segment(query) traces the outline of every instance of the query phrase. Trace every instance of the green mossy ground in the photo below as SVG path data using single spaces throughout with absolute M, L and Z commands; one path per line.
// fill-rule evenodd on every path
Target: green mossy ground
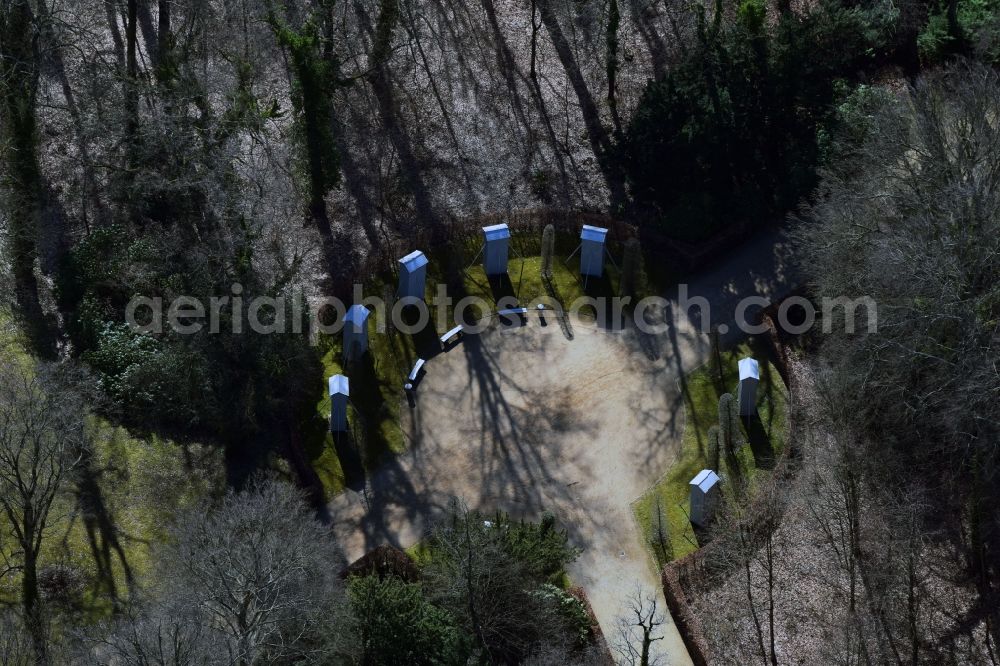
M 735 393 L 738 382 L 738 360 L 747 356 L 757 358 L 761 366 L 761 379 L 757 394 L 759 425 L 767 447 L 752 448 L 747 433 L 743 432 L 744 444 L 737 457 L 745 477 L 752 479 L 756 473 L 767 473 L 769 465 L 784 449 L 787 423 L 787 392 L 778 371 L 761 351 L 755 349 L 747 342 L 722 353 L 723 378 L 720 382 L 711 362 L 683 378 L 681 387 L 685 401 L 685 423 L 680 450 L 670 468 L 653 487 L 633 504 L 633 513 L 639 529 L 659 566 L 690 553 L 700 545 L 688 519 L 689 481 L 708 466 L 708 429 L 718 424 L 718 401 L 723 392 Z M 653 545 L 653 527 L 657 502 L 659 502 L 669 529 L 670 546 L 665 550 Z M 731 475 L 723 461 L 722 477 Z

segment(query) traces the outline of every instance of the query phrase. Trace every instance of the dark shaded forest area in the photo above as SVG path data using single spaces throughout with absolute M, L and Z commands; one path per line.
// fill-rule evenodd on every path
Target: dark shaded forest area
M 757 623 L 708 636 L 721 661 L 797 661 L 795 653 L 837 663 L 997 663 L 1000 648 L 999 251 L 997 247 L 1000 88 L 993 67 L 1000 61 L 1000 12 L 996 0 L 0 0 L 0 204 L 5 289 L 0 295 L 0 486 L 3 512 L 0 663 L 603 663 L 584 605 L 559 585 L 575 554 L 553 519 L 484 531 L 482 516 L 455 506 L 414 571 L 339 580 L 344 563 L 313 510 L 323 506 L 317 473 L 301 462 L 324 378 L 321 352 L 297 331 L 270 335 L 233 334 L 247 314 L 223 309 L 219 334 L 141 334 L 124 322 L 134 296 L 178 298 L 242 293 L 289 305 L 314 295 L 343 295 L 353 280 L 367 279 L 386 250 L 413 239 L 448 248 L 469 229 L 514 214 L 591 214 L 641 240 L 648 265 L 664 262 L 659 249 L 706 247 L 737 229 L 743 236 L 777 223 L 796 227 L 811 296 L 870 294 L 883 304 L 884 327 L 863 337 L 843 334 L 808 339 L 800 353 L 817 379 L 809 414 L 805 499 L 774 501 L 776 535 L 787 505 L 823 515 L 809 529 L 828 538 L 821 546 L 837 582 L 827 609 L 838 609 L 808 649 Z M 768 539 L 725 551 L 745 566 L 747 593 L 725 602 L 745 624 L 757 590 L 775 589 L 774 554 L 793 542 Z M 725 565 L 713 583 L 715 590 L 737 589 Z M 291 484 L 260 480 L 259 471 L 280 472 Z M 943 608 L 943 598 L 961 592 L 969 602 Z M 738 512 L 720 524 L 741 535 Z M 393 641 L 372 633 L 378 621 Z

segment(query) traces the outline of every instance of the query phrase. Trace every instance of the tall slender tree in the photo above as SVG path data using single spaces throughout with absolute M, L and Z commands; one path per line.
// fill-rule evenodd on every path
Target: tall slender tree
M 39 588 L 39 576 L 44 540 L 48 530 L 51 510 L 87 441 L 83 406 L 77 395 L 62 385 L 64 379 L 54 375 L 54 369 L 43 365 L 36 369 L 24 360 L 6 353 L 0 357 L 0 505 L 16 544 L 16 568 L 20 573 L 20 598 L 25 626 L 30 637 L 37 664 L 48 664 L 47 620 Z
M 55 354 L 54 336 L 44 316 L 35 269 L 38 253 L 38 238 L 45 197 L 43 176 L 40 169 L 36 112 L 39 77 L 38 55 L 34 38 L 36 30 L 33 12 L 28 0 L 1 0 L 0 5 L 0 156 L 2 160 L 2 184 L 6 194 L 5 201 L 1 203 L 7 220 L 8 236 L 7 251 L 12 265 L 15 307 L 35 350 L 47 356 Z

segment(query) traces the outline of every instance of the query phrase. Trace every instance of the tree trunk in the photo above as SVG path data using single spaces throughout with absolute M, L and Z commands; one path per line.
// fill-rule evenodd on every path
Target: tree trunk
M 304 136 L 304 148 L 309 186 L 308 216 L 319 232 L 328 275 L 333 279 L 337 273 L 336 252 L 332 229 L 324 196 L 337 179 L 331 174 L 340 167 L 335 162 L 337 157 L 329 153 L 331 147 L 326 140 L 329 124 L 333 123 L 332 106 L 326 96 L 332 93 L 330 81 L 325 76 L 335 77 L 337 73 L 337 64 L 329 44 L 332 37 L 329 24 L 325 22 L 327 33 L 318 50 L 310 43 L 299 43 L 289 38 L 290 28 L 286 28 L 273 14 L 269 20 L 280 44 L 287 49 L 291 57 L 291 71 L 299 89 L 298 114 Z M 332 68 L 332 73 L 327 71 L 326 67 Z
M 170 80 L 172 68 L 170 54 L 172 41 L 171 28 L 171 0 L 158 0 L 156 60 L 156 66 L 157 78 L 161 84 L 166 83 Z
M 537 43 L 539 31 L 541 26 L 537 21 L 537 0 L 531 0 L 530 10 L 531 32 L 530 64 L 529 69 L 529 75 L 533 82 L 537 83 Z
M 166 56 L 169 50 L 171 25 L 170 18 L 170 0 L 158 0 L 158 17 L 157 46 L 159 57 L 161 63 Z
M 28 336 L 36 352 L 48 357 L 55 355 L 55 342 L 43 312 L 34 267 L 38 254 L 38 236 L 44 197 L 44 191 L 37 150 L 36 102 L 38 73 L 37 58 L 32 38 L 35 32 L 34 17 L 27 0 L 12 0 L 0 14 L 0 130 L 0 146 L 8 175 L 6 207 L 9 219 L 9 253 L 13 271 L 15 304 Z
M 644 15 L 644 5 L 637 0 L 629 0 L 630 5 L 633 16 L 633 24 L 639 32 L 646 43 L 651 59 L 654 74 L 656 79 L 661 79 L 665 76 L 668 69 L 667 58 L 667 48 L 654 23 Z M 678 46 L 683 50 L 682 40 L 678 39 Z
M 36 664 L 43 665 L 48 663 L 47 646 L 47 640 L 37 578 L 38 554 L 34 546 L 36 539 L 35 528 L 26 520 L 23 529 L 21 546 L 24 552 L 21 592 L 25 624 L 31 641 Z
M 908 599 L 908 621 L 911 637 L 911 665 L 915 666 L 919 665 L 920 645 L 920 632 L 918 622 L 917 574 L 916 567 L 917 555 L 914 551 L 915 547 L 912 541 L 916 536 L 911 532 L 910 537 L 911 541 L 907 561 Z
M 333 235 L 325 200 L 326 186 L 326 172 L 322 150 L 322 141 L 319 135 L 322 133 L 321 121 L 315 112 L 310 111 L 310 105 L 304 100 L 307 94 L 318 94 L 314 92 L 307 93 L 303 85 L 303 117 L 305 128 L 310 185 L 309 192 L 309 215 L 319 231 L 324 249 L 324 255 L 332 276 L 335 253 L 333 245 Z
M 607 83 L 608 87 L 607 98 L 616 132 L 619 136 L 622 131 L 621 122 L 618 111 L 616 90 L 619 65 L 619 39 L 618 35 L 621 18 L 617 0 L 610 0 L 609 7 L 609 14 L 606 38 L 607 61 L 606 65 Z
M 117 10 L 115 0 L 104 0 L 105 10 L 108 24 L 108 28 L 112 38 L 116 60 L 119 69 L 124 66 L 125 56 L 124 44 L 118 24 Z
M 958 0 L 949 0 L 946 14 L 948 35 L 951 38 L 950 49 L 952 53 L 960 53 L 965 50 L 964 35 L 960 24 L 958 20 L 957 11 Z
M 415 45 L 420 58 L 428 77 L 428 81 L 455 149 L 459 167 L 464 177 L 468 196 L 467 200 L 472 208 L 478 207 L 474 194 L 473 187 L 466 164 L 466 160 L 449 112 L 442 95 L 420 37 L 420 31 L 416 24 L 416 20 L 407 3 L 406 7 L 410 38 Z
M 137 0 L 128 0 L 127 5 L 126 36 L 126 64 L 127 74 L 130 79 L 134 79 L 137 74 L 137 25 L 138 7 Z
M 536 70 L 537 42 L 538 33 L 541 27 L 536 20 L 538 0 L 533 0 L 530 19 L 532 24 L 532 50 L 529 74 L 529 88 L 535 105 L 545 126 L 545 130 L 560 172 L 561 186 L 561 200 L 566 204 L 570 199 L 570 180 L 567 172 L 564 154 L 569 151 L 559 143 L 548 112 Z M 528 136 L 532 134 L 531 121 L 522 103 L 517 82 L 518 66 L 501 28 L 493 0 L 480 0 L 488 22 L 496 46 L 498 66 L 510 92 L 511 106 Z
M 616 162 L 612 143 L 607 130 L 602 123 L 599 110 L 589 89 L 573 53 L 571 46 L 563 33 L 550 0 L 538 0 L 537 5 L 542 21 L 552 40 L 555 49 L 579 102 L 591 145 L 610 192 L 611 210 L 616 213 L 620 212 L 626 202 L 624 177 Z
M 38 0 L 38 18 L 44 24 L 43 28 L 48 42 L 46 47 L 50 55 L 55 75 L 59 82 L 75 129 L 77 148 L 80 154 L 82 165 L 81 173 L 87 200 L 94 211 L 99 226 L 103 226 L 110 218 L 109 212 L 101 199 L 100 190 L 94 177 L 95 170 L 86 138 L 84 124 L 66 68 L 61 46 L 52 33 L 52 21 L 45 0 Z M 86 204 L 83 208 L 83 221 L 86 231 L 90 232 L 90 224 Z
M 126 75 L 124 85 L 124 92 L 127 116 L 126 123 L 126 133 L 127 169 L 131 172 L 136 160 L 135 145 L 138 128 L 138 115 L 139 111 L 138 96 L 137 33 L 137 0 L 128 0 L 127 5 L 126 30 Z
M 426 226 L 436 228 L 439 221 L 435 213 L 430 195 L 422 177 L 423 167 L 400 120 L 400 115 L 388 64 L 391 53 L 392 36 L 399 19 L 399 0 L 382 0 L 375 24 L 369 31 L 373 41 L 372 51 L 369 57 L 369 65 L 372 70 L 369 79 L 376 100 L 381 122 L 400 160 L 400 175 L 413 199 L 416 216 Z M 370 23 L 370 17 L 359 4 L 355 3 L 360 16 Z
M 717 325 L 712 325 L 711 330 L 711 335 L 712 359 L 715 365 L 714 372 L 717 390 L 720 394 L 726 392 L 726 390 L 721 351 L 721 336 Z
M 152 0 L 138 0 L 136 8 L 137 26 L 137 38 L 141 36 L 153 70 L 157 67 L 159 62 L 158 37 L 151 10 Z
M 769 530 L 767 535 L 765 553 L 767 566 L 768 606 L 768 617 L 770 652 L 770 662 L 773 666 L 777 666 L 775 631 L 774 596 L 774 553 L 773 532 Z
M 297 486 L 305 493 L 311 507 L 321 516 L 326 504 L 324 488 L 320 479 L 313 467 L 309 464 L 301 434 L 296 423 L 292 422 L 287 425 L 288 436 L 285 445 L 285 456 L 295 475 Z

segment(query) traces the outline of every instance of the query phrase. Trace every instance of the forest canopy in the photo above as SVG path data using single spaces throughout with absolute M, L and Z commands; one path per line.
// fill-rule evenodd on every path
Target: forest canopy
M 329 495 L 349 487 L 348 459 L 359 467 L 358 504 L 372 507 L 364 476 L 414 445 L 401 431 L 423 356 L 412 339 L 392 329 L 354 366 L 336 339 L 310 339 L 308 324 L 337 318 L 331 309 L 308 313 L 306 327 L 276 325 L 312 298 L 394 297 L 400 256 L 419 247 L 435 258 L 430 277 L 465 296 L 478 287 L 470 277 L 486 224 L 518 220 L 519 281 L 550 297 L 661 294 L 760 235 L 794 227 L 796 260 L 809 298 L 867 295 L 879 303 L 879 330 L 856 335 L 843 317 L 830 335 L 805 335 L 791 355 L 814 401 L 794 405 L 806 452 L 788 462 L 788 482 L 749 489 L 775 510 L 757 513 L 749 500 L 701 534 L 730 556 L 713 589 L 747 592 L 716 627 L 737 627 L 731 635 L 707 632 L 722 660 L 785 660 L 773 598 L 762 623 L 753 596 L 803 541 L 782 533 L 807 514 L 830 568 L 826 618 L 801 620 L 823 643 L 808 655 L 851 663 L 987 662 L 1000 651 L 1000 467 L 996 458 L 1000 297 L 998 209 L 1000 13 L 996 0 L 747 0 L 705 3 L 628 0 L 0 0 L 0 392 L 0 656 L 17 663 L 605 664 L 609 645 L 565 570 L 579 554 L 560 515 L 527 520 L 444 505 L 410 552 L 389 549 L 394 567 L 352 570 L 330 529 Z M 218 328 L 145 330 L 126 321 L 134 299 L 218 302 Z M 590 221 L 609 229 L 609 273 L 590 283 L 571 261 L 581 225 Z M 353 373 L 351 451 L 330 433 L 328 375 Z M 641 664 L 658 617 L 637 591 L 639 622 L 624 629 L 641 640 L 618 651 Z M 639 365 L 652 367 L 690 341 L 640 339 Z M 248 335 L 251 299 L 266 303 L 267 335 Z M 515 284 L 482 275 L 481 295 L 495 297 Z M 751 517 L 769 527 L 763 541 L 742 538 Z M 690 344 L 718 351 L 719 328 Z M 740 268 L 757 289 L 760 256 Z M 558 319 L 559 334 L 572 341 L 573 327 Z M 545 425 L 568 430 L 557 413 Z

